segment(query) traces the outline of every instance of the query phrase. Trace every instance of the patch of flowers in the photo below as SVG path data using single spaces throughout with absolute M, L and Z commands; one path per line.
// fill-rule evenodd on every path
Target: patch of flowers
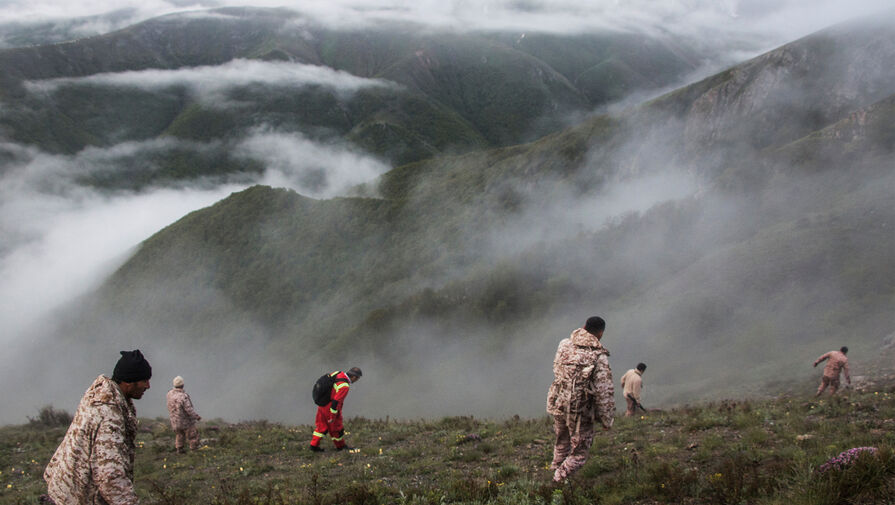
M 857 447 L 842 452 L 838 455 L 818 467 L 817 472 L 822 474 L 831 470 L 843 470 L 854 463 L 862 453 L 872 454 L 875 455 L 879 450 L 875 447 Z

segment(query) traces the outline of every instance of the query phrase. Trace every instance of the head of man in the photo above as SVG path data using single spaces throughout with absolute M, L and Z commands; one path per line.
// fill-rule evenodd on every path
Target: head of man
M 647 366 L 643 363 L 642 362 L 637 364 L 636 368 L 641 374 L 646 370 Z
M 139 399 L 143 396 L 144 392 L 150 388 L 151 366 L 139 350 L 131 351 L 120 351 L 121 356 L 114 369 L 112 378 L 118 385 L 125 397 L 133 399 Z
M 844 346 L 840 348 L 840 352 L 843 354 L 847 354 L 848 352 L 848 347 L 846 346 Z
M 605 328 L 605 321 L 600 317 L 596 316 L 592 316 L 587 319 L 585 324 L 584 329 L 599 339 L 601 339 L 603 332 Z
M 353 367 L 347 371 L 346 374 L 351 381 L 353 383 L 360 379 L 362 372 L 360 368 L 356 367 Z
M 172 384 L 174 388 L 182 389 L 184 386 L 184 381 L 182 377 L 181 376 L 177 376 L 173 379 Z

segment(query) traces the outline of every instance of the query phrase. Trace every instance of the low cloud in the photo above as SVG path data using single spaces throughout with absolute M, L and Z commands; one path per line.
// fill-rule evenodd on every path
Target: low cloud
M 256 85 L 278 86 L 294 88 L 301 86 L 324 86 L 342 93 L 352 93 L 363 88 L 397 86 L 392 82 L 380 79 L 361 78 L 348 73 L 321 66 L 284 62 L 267 62 L 254 60 L 236 59 L 222 65 L 185 68 L 173 70 L 161 70 L 157 69 L 97 74 L 86 77 L 53 79 L 25 82 L 26 89 L 33 93 L 50 93 L 63 86 L 72 85 L 89 85 L 127 87 L 146 90 L 175 87 L 187 87 L 204 103 L 213 105 L 225 99 L 227 91 L 237 87 Z
M 0 225 L 6 239 L 0 260 L 0 320 L 4 321 L 3 345 L 7 346 L 32 323 L 66 302 L 96 286 L 107 274 L 125 260 L 128 252 L 147 237 L 191 211 L 214 203 L 240 187 L 232 185 L 207 190 L 191 189 L 155 189 L 141 193 L 105 193 L 81 186 L 72 185 L 68 179 L 81 161 L 78 157 L 53 156 L 29 150 L 27 161 L 14 166 L 0 180 Z
M 261 161 L 267 168 L 259 183 L 276 187 L 288 187 L 313 198 L 328 198 L 346 194 L 353 187 L 360 183 L 370 181 L 389 170 L 389 166 L 378 160 L 343 145 L 323 144 L 312 141 L 297 133 L 283 133 L 258 131 L 241 142 L 236 151 L 250 158 Z
M 511 255 L 513 251 L 523 250 L 540 243 L 550 243 L 567 240 L 582 233 L 594 233 L 616 220 L 631 214 L 640 214 L 662 203 L 684 199 L 697 193 L 699 186 L 696 177 L 681 170 L 667 168 L 663 171 L 617 181 L 601 190 L 584 194 L 572 187 L 562 186 L 547 200 L 539 199 L 537 194 L 527 194 L 522 196 L 527 203 L 523 211 L 511 221 L 492 231 L 489 250 L 498 257 Z
M 250 185 L 258 183 L 291 188 L 312 197 L 330 197 L 346 193 L 353 186 L 370 180 L 388 169 L 383 163 L 344 147 L 317 144 L 299 135 L 259 130 L 240 143 L 237 150 L 241 155 L 262 161 L 266 168 L 252 179 L 237 183 L 205 181 L 199 188 L 187 180 L 179 187 L 150 187 L 140 191 L 116 191 L 102 190 L 79 184 L 78 179 L 87 175 L 124 169 L 124 160 L 147 153 L 157 153 L 176 148 L 202 149 L 203 145 L 168 138 L 142 142 L 129 142 L 106 148 L 91 147 L 71 156 L 55 155 L 13 143 L 0 143 L 0 153 L 6 159 L 0 172 L 0 230 L 4 238 L 0 251 L 0 320 L 5 325 L 0 340 L 6 351 L 0 361 L 5 369 L 14 370 L 23 352 L 31 351 L 28 335 L 41 330 L 55 311 L 94 289 L 128 258 L 141 241 L 192 211 L 209 206 Z M 20 409 L 3 418 L 0 422 L 21 421 L 23 413 Z M 118 328 L 126 328 L 126 322 L 118 322 Z M 241 335 L 251 334 L 244 327 Z M 243 414 L 231 409 L 233 416 Z

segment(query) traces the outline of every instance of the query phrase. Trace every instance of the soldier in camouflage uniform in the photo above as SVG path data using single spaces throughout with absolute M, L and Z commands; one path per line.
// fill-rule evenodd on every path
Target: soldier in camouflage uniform
M 184 390 L 184 382 L 182 376 L 178 376 L 173 379 L 173 387 L 167 394 L 166 399 L 172 428 L 175 432 L 175 451 L 183 454 L 185 439 L 189 441 L 190 450 L 197 450 L 199 443 L 199 434 L 195 423 L 202 419 L 194 409 L 190 397 Z
M 133 399 L 139 399 L 150 386 L 151 368 L 139 350 L 121 352 L 122 356 L 115 367 L 112 378 L 100 374 L 82 398 L 69 429 L 50 461 L 44 473 L 49 493 L 41 497 L 41 502 L 62 505 L 133 505 L 139 503 L 133 484 L 133 477 L 137 420 Z
M 822 379 L 815 396 L 820 396 L 828 386 L 830 389 L 830 394 L 835 395 L 840 385 L 840 376 L 843 371 L 849 386 L 851 382 L 847 355 L 848 347 L 844 346 L 838 351 L 830 351 L 817 358 L 813 365 L 815 367 L 823 361 L 828 360 L 823 373 Z
M 551 467 L 554 471 L 553 482 L 560 482 L 566 479 L 586 462 L 593 441 L 595 420 L 599 420 L 605 430 L 609 430 L 613 424 L 615 407 L 612 375 L 608 360 L 609 353 L 600 342 L 605 326 L 603 319 L 595 316 L 587 319 L 585 326 L 572 332 L 570 337 L 560 342 L 554 360 L 554 380 L 548 391 L 547 412 L 554 416 L 554 430 L 555 434 L 554 455 Z

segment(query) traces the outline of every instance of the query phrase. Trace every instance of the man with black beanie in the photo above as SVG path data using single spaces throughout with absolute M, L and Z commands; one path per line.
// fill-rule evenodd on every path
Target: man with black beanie
M 111 378 L 101 374 L 87 390 L 81 400 L 73 420 L 63 440 L 54 454 L 44 473 L 49 495 L 42 497 L 43 502 L 61 505 L 134 505 L 139 503 L 133 484 L 133 477 L 137 420 L 133 399 L 140 399 L 145 391 L 150 388 L 151 367 L 139 350 L 122 351 Z

